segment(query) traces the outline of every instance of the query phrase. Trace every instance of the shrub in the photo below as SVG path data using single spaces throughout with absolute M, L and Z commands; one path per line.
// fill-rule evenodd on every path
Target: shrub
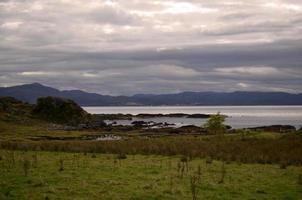
M 127 158 L 126 154 L 122 153 L 121 153 L 117 155 L 117 159 L 122 160 L 122 159 L 126 159 Z
M 27 176 L 30 168 L 30 161 L 28 159 L 24 159 L 23 163 L 23 167 L 24 175 Z
M 280 162 L 280 169 L 286 169 L 288 165 L 288 162 L 283 160 Z
M 212 164 L 213 160 L 211 157 L 207 157 L 206 160 L 206 164 Z
M 33 159 L 32 163 L 34 168 L 37 168 L 38 166 L 38 158 L 37 154 L 34 154 L 32 158 L 33 158 Z
M 31 116 L 32 107 L 33 106 L 18 100 L 12 97 L 0 97 L 0 114 L 5 114 L 1 116 L 0 117 L 1 118 L 6 121 L 10 121 L 17 122 L 15 121 L 22 122 L 27 121 Z
M 59 161 L 59 171 L 63 171 L 64 169 L 64 161 L 65 160 L 61 159 Z
M 192 200 L 196 200 L 197 198 L 197 177 L 195 176 L 191 176 L 190 183 L 191 186 Z
M 180 159 L 180 161 L 184 163 L 188 162 L 188 158 L 186 156 L 182 156 Z
M 217 114 L 211 116 L 208 120 L 205 125 L 205 127 L 208 133 L 213 134 L 223 134 L 226 130 L 226 126 L 224 125 L 225 117 L 221 115 L 219 114 L 221 113 L 217 113 Z
M 301 185 L 302 185 L 302 173 L 300 176 L 299 174 L 298 180 L 298 184 Z

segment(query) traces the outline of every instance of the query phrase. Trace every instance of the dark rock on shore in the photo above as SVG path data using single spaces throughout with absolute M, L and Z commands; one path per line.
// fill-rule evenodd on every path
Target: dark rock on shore
M 233 128 L 229 125 L 225 125 L 225 127 L 227 130 L 231 130 Z
M 151 121 L 134 121 L 131 123 L 134 127 L 151 128 L 155 127 L 157 128 L 166 127 L 173 126 L 176 124 L 170 124 L 166 122 L 159 122 L 159 123 Z
M 151 118 L 160 117 L 164 117 L 164 115 L 162 114 L 150 114 L 143 113 L 135 115 L 134 114 L 135 117 L 140 118 Z
M 167 114 L 163 116 L 168 117 L 174 117 L 178 118 L 183 117 L 187 117 L 188 115 L 189 114 L 179 113 L 173 113 L 171 114 Z
M 96 121 L 90 120 L 84 124 L 79 124 L 77 127 L 84 129 L 96 129 L 104 127 L 107 125 L 104 121 L 100 120 Z
M 296 128 L 294 126 L 288 125 L 274 125 L 270 126 L 264 126 L 252 128 L 248 128 L 248 130 L 258 131 L 275 132 L 281 133 L 288 132 L 292 132 L 296 131 Z
M 148 123 L 144 121 L 134 121 L 131 123 L 133 126 L 140 127 L 144 127 L 148 125 Z
M 103 120 L 132 120 L 133 115 L 129 114 L 94 114 L 93 117 L 96 118 Z
M 207 114 L 191 114 L 186 117 L 188 118 L 208 118 L 212 116 L 208 114 Z
M 163 114 L 149 114 L 141 113 L 143 114 L 139 114 L 135 115 L 135 117 L 140 118 L 147 118 L 164 117 L 172 117 L 179 118 L 183 117 L 190 118 L 208 118 L 212 115 L 206 114 L 189 114 L 179 113 Z

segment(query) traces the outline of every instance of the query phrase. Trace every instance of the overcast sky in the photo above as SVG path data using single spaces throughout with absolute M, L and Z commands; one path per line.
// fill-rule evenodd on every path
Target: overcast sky
M 120 95 L 129 95 L 137 93 L 174 93 L 184 91 L 280 91 L 302 93 L 302 0 L 193 0 L 187 1 L 171 0 L 167 1 L 139 0 L 39 0 L 0 0 L 0 87 L 36 82 L 62 89 L 79 89 L 103 94 Z

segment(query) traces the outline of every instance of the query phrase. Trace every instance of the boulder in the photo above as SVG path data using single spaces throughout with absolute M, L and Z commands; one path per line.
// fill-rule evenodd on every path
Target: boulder
M 132 115 L 130 114 L 94 114 L 91 116 L 95 119 L 108 120 L 132 120 Z
M 148 126 L 148 122 L 142 121 L 133 121 L 131 124 L 136 127 L 144 127 Z
M 135 117 L 140 118 L 151 118 L 160 117 L 164 117 L 164 115 L 162 114 L 152 114 L 143 113 L 135 115 Z

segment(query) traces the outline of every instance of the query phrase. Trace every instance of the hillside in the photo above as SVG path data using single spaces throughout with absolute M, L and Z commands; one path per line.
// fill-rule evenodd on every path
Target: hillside
M 4 121 L 17 122 L 31 122 L 35 123 L 37 119 L 47 122 L 62 124 L 76 125 L 80 123 L 86 123 L 90 119 L 90 115 L 79 106 L 74 101 L 67 99 L 55 97 L 43 97 L 39 98 L 36 105 L 25 103 L 16 99 L 12 97 L 0 97 L 0 120 Z

